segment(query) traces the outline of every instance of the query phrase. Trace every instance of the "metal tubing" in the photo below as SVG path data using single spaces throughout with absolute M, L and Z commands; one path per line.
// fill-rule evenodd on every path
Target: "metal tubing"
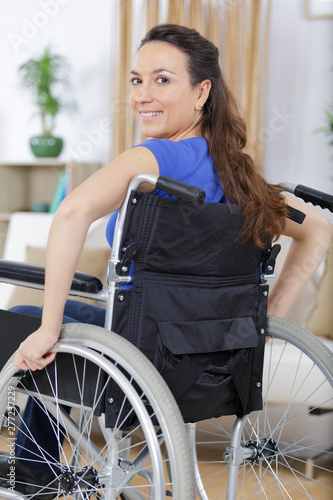
M 120 260 L 121 244 L 122 238 L 128 203 L 130 198 L 131 192 L 138 189 L 141 184 L 148 183 L 155 186 L 158 179 L 158 176 L 154 174 L 143 173 L 132 178 L 127 189 L 126 195 L 120 208 L 115 227 L 112 245 L 111 259 L 109 263 L 108 280 L 108 288 L 107 309 L 105 321 L 105 328 L 110 331 L 112 327 L 115 293 L 119 285 L 114 280 L 114 276 L 110 277 L 110 269 L 116 269 L 116 266 Z
M 26 500 L 29 498 L 24 495 L 16 491 L 9 490 L 2 487 L 0 487 L 0 497 L 1 499 L 16 500 Z
M 228 479 L 227 492 L 227 500 L 236 500 L 238 483 L 238 476 L 239 466 L 243 459 L 243 450 L 240 445 L 242 436 L 243 429 L 249 415 L 245 415 L 245 416 L 241 418 L 237 418 L 234 424 L 231 437 L 231 445 L 228 449 L 232 456 L 232 458 L 229 463 Z
M 288 182 L 284 183 L 279 183 L 279 184 L 284 190 L 285 191 L 294 194 L 295 188 L 298 186 L 294 183 L 291 183 Z
M 196 436 L 196 423 L 188 423 L 186 426 L 188 430 L 189 437 L 192 456 L 193 458 L 195 477 L 197 490 L 200 500 L 209 500 L 209 499 L 205 491 L 200 472 L 199 468 L 197 455 Z

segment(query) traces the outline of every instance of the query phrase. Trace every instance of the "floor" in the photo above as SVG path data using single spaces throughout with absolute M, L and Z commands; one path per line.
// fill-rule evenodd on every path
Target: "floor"
M 325 471 L 316 477 L 314 481 L 308 481 L 306 486 L 310 497 L 314 500 L 330 500 L 327 494 L 327 489 L 320 487 L 319 483 L 323 483 L 333 488 L 333 474 Z M 262 482 L 265 486 L 265 490 L 268 500 L 280 500 L 284 499 L 293 500 L 305 500 L 304 494 L 300 492 L 294 492 L 292 498 L 288 496 L 278 496 L 276 489 L 276 484 L 274 479 L 270 475 L 270 479 L 264 478 Z M 227 483 L 227 475 L 222 473 L 219 477 L 219 485 L 212 485 L 207 491 L 210 500 L 225 500 L 225 494 L 221 495 L 221 491 L 223 491 Z M 243 497 L 238 497 L 244 499 L 250 498 L 253 499 L 262 499 L 266 498 L 265 496 L 258 496 L 258 492 L 254 495 L 250 497 L 250 490 L 253 494 L 253 487 L 257 484 L 256 479 L 252 476 L 248 483 L 249 488 L 244 490 Z M 202 468 L 202 476 L 212 477 L 219 472 L 221 466 L 210 464 Z M 292 474 L 287 472 L 281 477 L 288 483 L 296 483 L 296 481 Z M 199 459 L 210 461 L 214 458 L 208 449 Z M 322 465 L 325 466 L 327 467 L 327 463 Z
M 219 461 L 222 454 L 209 448 L 203 450 L 199 457 L 199 461 L 212 462 L 202 466 L 201 470 L 201 474 L 204 479 L 205 484 L 211 483 L 206 491 L 210 500 L 221 500 L 226 498 L 225 489 L 227 482 L 227 472 L 221 473 L 221 464 L 213 463 Z M 239 496 L 244 500 L 249 498 L 258 499 L 267 498 L 267 500 L 279 500 L 282 498 L 288 498 L 288 500 L 305 500 L 304 494 L 300 493 L 293 493 L 292 499 L 289 495 L 281 497 L 277 494 L 275 481 L 272 477 L 265 476 L 262 481 L 265 486 L 266 497 L 258 496 L 258 492 L 253 496 L 253 488 L 257 485 L 257 481 L 253 475 L 247 482 L 248 490 L 243 490 L 243 496 Z M 310 498 L 314 500 L 329 500 L 326 489 L 320 488 L 319 483 L 327 484 L 333 489 L 333 474 L 323 470 L 320 476 L 316 477 L 314 481 L 308 481 L 306 487 Z M 295 483 L 295 479 L 291 473 L 285 473 L 283 479 L 288 483 Z M 9 452 L 4 446 L 0 446 L 4 451 Z M 0 440 L 0 444 L 4 445 L 4 440 Z M 327 464 L 323 464 L 323 467 L 327 468 Z M 98 445 L 98 439 L 94 442 Z M 211 480 L 218 477 L 218 480 Z M 196 499 L 199 500 L 199 495 Z M 180 499 L 183 500 L 190 500 L 188 499 Z

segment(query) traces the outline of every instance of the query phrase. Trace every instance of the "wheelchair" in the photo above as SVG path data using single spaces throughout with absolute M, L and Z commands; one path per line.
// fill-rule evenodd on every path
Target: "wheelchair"
M 104 302 L 106 306 L 105 328 L 84 324 L 72 323 L 63 325 L 54 362 L 41 371 L 25 372 L 12 366 L 13 352 L 23 338 L 38 327 L 39 320 L 1 310 L 1 321 L 15 322 L 17 334 L 2 341 L 1 356 L 4 360 L 0 378 L 0 453 L 6 452 L 13 466 L 7 478 L 8 488 L 0 488 L 0 498 L 32 499 L 55 498 L 127 500 L 164 499 L 171 497 L 180 500 L 225 498 L 229 500 L 256 498 L 315 498 L 320 487 L 324 499 L 332 494 L 332 461 L 333 353 L 320 340 L 302 328 L 279 318 L 266 318 L 267 280 L 272 277 L 278 248 L 269 245 L 264 252 L 241 240 L 241 214 L 234 206 L 205 203 L 203 191 L 166 178 L 144 173 L 132 179 L 117 220 L 108 271 L 108 290 L 97 278 L 76 272 L 70 294 Z M 15 490 L 15 438 L 19 427 L 32 445 L 32 461 L 49 466 L 50 480 L 47 485 L 31 484 L 31 495 L 25 496 Z M 44 267 L 0 260 L 0 278 L 2 282 L 42 289 L 44 285 Z M 25 421 L 24 409 L 28 399 L 33 400 L 49 421 L 49 431 L 57 441 L 57 457 L 43 443 L 38 443 Z M 283 185 L 284 189 L 332 211 L 332 197 L 301 186 Z M 137 191 L 146 181 L 174 197 L 166 199 Z M 199 370 L 202 381 L 198 394 L 189 402 L 187 397 L 198 373 L 193 374 L 193 365 Z M 128 288 L 132 260 L 134 264 L 134 288 Z M 198 347 L 200 333 L 207 339 L 204 347 Z M 155 337 L 145 334 L 153 329 Z

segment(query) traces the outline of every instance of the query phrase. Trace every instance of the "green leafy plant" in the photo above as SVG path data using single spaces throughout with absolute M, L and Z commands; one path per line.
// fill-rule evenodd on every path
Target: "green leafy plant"
M 331 108 L 330 109 L 326 109 L 325 112 L 327 119 L 327 125 L 318 129 L 318 132 L 323 132 L 327 134 L 330 138 L 329 144 L 333 145 L 333 112 L 332 114 L 333 109 L 333 105 L 329 107 Z M 329 110 L 332 109 L 332 111 Z
M 325 133 L 329 138 L 329 143 L 332 147 L 333 145 L 333 104 L 332 104 L 325 110 L 326 118 L 326 125 L 315 129 L 314 133 L 318 134 L 319 133 Z M 329 159 L 333 160 L 333 155 L 331 155 Z
M 22 87 L 31 93 L 42 122 L 42 132 L 44 136 L 52 135 L 55 124 L 56 116 L 62 111 L 73 111 L 78 108 L 74 100 L 66 97 L 66 92 L 71 88 L 70 77 L 69 79 L 70 68 L 66 59 L 62 56 L 52 53 L 51 48 L 47 47 L 38 58 L 31 58 L 19 67 L 19 72 Z

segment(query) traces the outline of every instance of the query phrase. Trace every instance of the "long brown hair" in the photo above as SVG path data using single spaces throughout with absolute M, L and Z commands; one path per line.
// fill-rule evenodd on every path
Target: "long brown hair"
M 273 239 L 280 235 L 284 227 L 287 209 L 280 187 L 267 183 L 261 175 L 256 171 L 253 160 L 243 150 L 246 144 L 246 126 L 238 108 L 237 102 L 226 84 L 221 71 L 219 61 L 219 52 L 216 46 L 193 29 L 182 26 L 169 24 L 163 24 L 152 28 L 141 42 L 140 47 L 149 42 L 156 41 L 161 41 L 172 44 L 184 52 L 187 58 L 188 70 L 193 87 L 207 78 L 211 81 L 211 88 L 209 96 L 203 108 L 202 119 L 200 123 L 202 136 L 206 139 L 213 163 L 220 177 L 225 196 L 228 201 L 239 204 L 242 208 L 244 219 L 244 234 L 259 246 L 264 247 L 267 243 L 267 236 Z

